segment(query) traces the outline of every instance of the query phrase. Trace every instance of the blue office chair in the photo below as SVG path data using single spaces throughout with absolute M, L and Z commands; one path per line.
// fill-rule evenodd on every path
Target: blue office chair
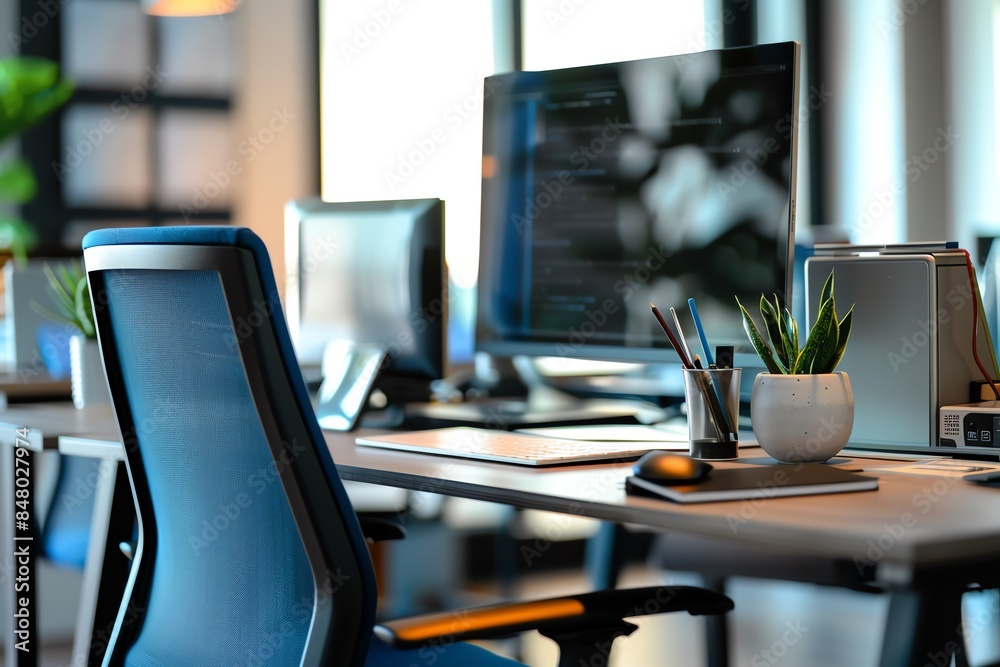
M 53 493 L 40 533 L 43 557 L 55 564 L 74 569 L 82 570 L 84 566 L 90 537 L 91 519 L 94 505 L 93 490 L 87 483 L 87 478 L 96 474 L 94 460 L 80 457 L 60 455 L 58 459 L 58 471 Z
M 733 607 L 727 597 L 694 587 L 664 587 L 608 592 L 435 615 L 375 626 L 376 587 L 365 539 L 318 426 L 290 342 L 267 253 L 261 241 L 249 230 L 229 227 L 107 229 L 87 234 L 83 244 L 100 342 L 140 524 L 134 563 L 104 661 L 104 665 L 420 665 L 516 665 L 463 640 L 503 636 L 535 627 L 560 643 L 562 665 L 576 665 L 635 628 L 621 617 L 681 610 L 694 614 L 722 614 Z

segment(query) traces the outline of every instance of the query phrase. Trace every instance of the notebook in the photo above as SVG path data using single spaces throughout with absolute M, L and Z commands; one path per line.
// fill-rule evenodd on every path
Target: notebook
M 574 440 L 468 427 L 454 427 L 411 432 L 400 432 L 377 436 L 363 436 L 356 439 L 358 445 L 487 461 L 510 463 L 529 466 L 541 466 L 585 462 L 634 460 L 649 451 L 666 447 L 671 443 L 645 442 L 592 441 Z
M 765 499 L 774 497 L 839 493 L 878 489 L 878 479 L 856 474 L 827 464 L 817 463 L 799 465 L 775 465 L 720 469 L 713 470 L 706 478 L 695 484 L 677 485 L 663 485 L 633 476 L 626 479 L 626 488 L 629 493 L 663 498 L 682 503 L 690 503 L 750 499 Z

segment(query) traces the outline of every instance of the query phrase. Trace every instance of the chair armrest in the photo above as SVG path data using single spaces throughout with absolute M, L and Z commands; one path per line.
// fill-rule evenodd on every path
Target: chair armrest
M 363 535 L 369 542 L 376 542 L 403 539 L 406 535 L 406 532 L 402 525 L 390 519 L 376 516 L 366 515 L 357 515 Z
M 634 589 L 612 590 L 519 603 L 502 604 L 430 614 L 375 625 L 374 632 L 379 639 L 398 648 L 414 648 L 445 638 L 450 642 L 501 637 L 530 630 L 537 630 L 545 634 L 570 631 L 579 632 L 594 628 L 603 628 L 624 618 L 679 611 L 686 611 L 693 615 L 719 614 L 731 611 L 733 602 L 723 594 L 694 586 L 660 586 Z

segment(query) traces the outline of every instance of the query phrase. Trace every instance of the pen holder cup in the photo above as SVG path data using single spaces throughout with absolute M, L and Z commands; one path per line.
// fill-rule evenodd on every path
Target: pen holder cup
M 741 368 L 707 369 L 692 369 L 684 368 L 683 375 L 689 432 L 691 458 L 707 460 L 729 460 L 738 458 L 738 426 Z

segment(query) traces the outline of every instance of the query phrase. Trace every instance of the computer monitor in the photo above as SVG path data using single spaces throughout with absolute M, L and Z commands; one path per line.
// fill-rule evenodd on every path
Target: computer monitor
M 651 363 L 679 361 L 649 310 L 652 301 L 664 312 L 675 306 L 693 348 L 700 349 L 688 311 L 687 298 L 694 297 L 711 345 L 735 345 L 737 366 L 761 366 L 744 332 L 736 298 L 753 310 L 763 293 L 790 299 L 793 260 L 799 44 L 789 42 L 565 69 L 496 75 L 485 79 L 481 241 L 476 349 L 502 357 L 518 355 L 572 357 Z
M 290 202 L 286 208 L 286 307 L 291 337 L 300 364 L 307 378 L 317 380 L 326 348 L 332 342 L 367 345 L 380 349 L 387 359 L 375 383 L 392 401 L 428 400 L 430 382 L 444 376 L 445 352 L 444 328 L 447 317 L 446 278 L 443 247 L 444 205 L 440 199 L 352 202 L 326 202 L 314 197 Z

